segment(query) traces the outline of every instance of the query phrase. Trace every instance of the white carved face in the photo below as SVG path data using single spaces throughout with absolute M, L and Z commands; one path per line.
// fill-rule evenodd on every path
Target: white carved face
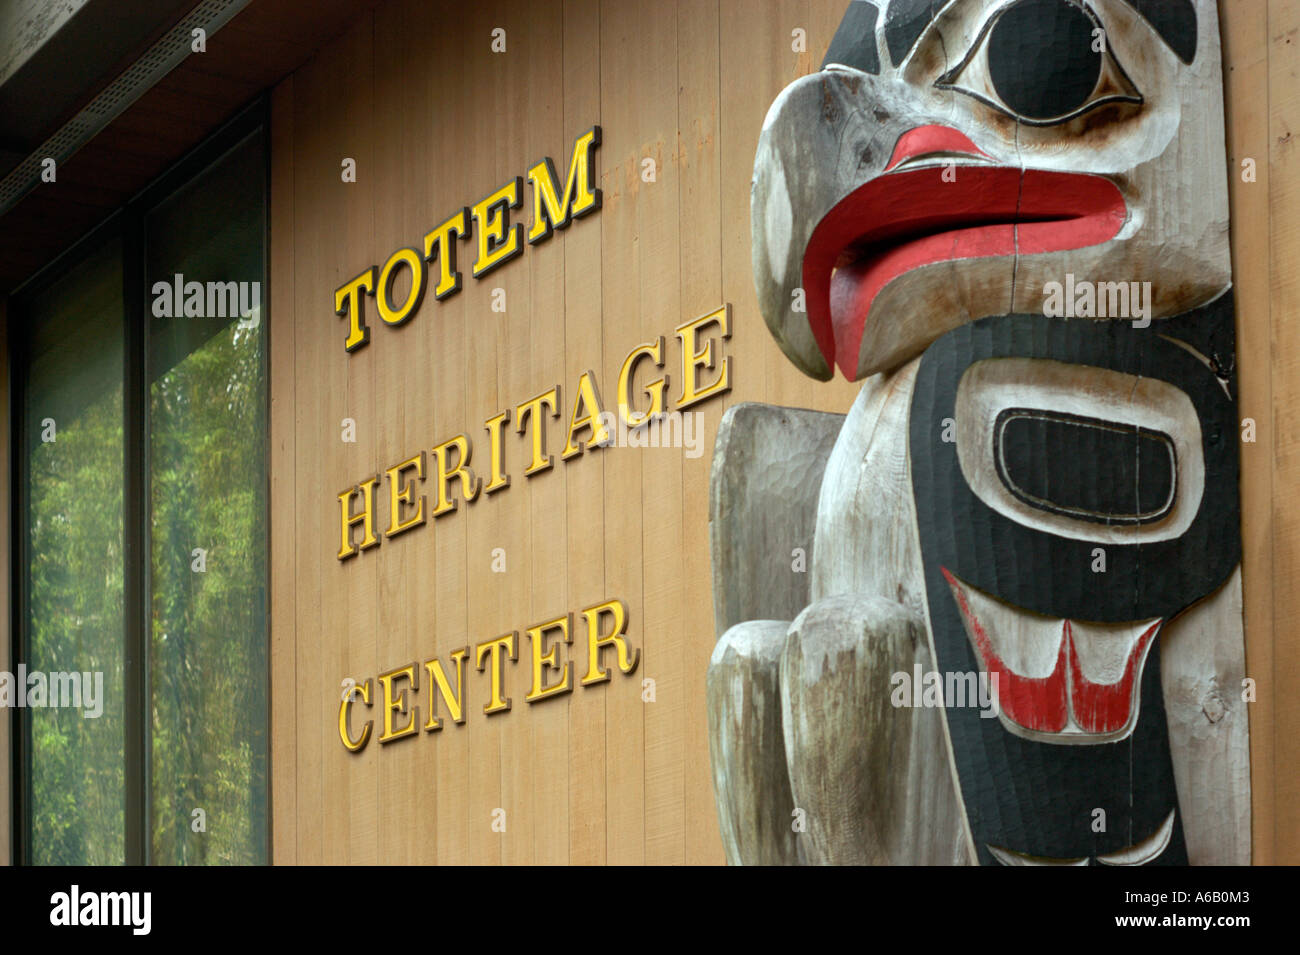
M 761 310 L 774 336 L 794 363 L 813 378 L 828 379 L 835 364 L 851 379 L 898 367 L 953 327 L 987 315 L 1050 311 L 1053 282 L 1147 283 L 1149 317 L 1160 319 L 1206 301 L 1229 285 L 1230 273 L 1217 13 L 1213 0 L 897 0 L 885 3 L 852 0 L 821 71 L 794 82 L 779 95 L 767 114 L 757 150 L 751 206 L 754 276 Z

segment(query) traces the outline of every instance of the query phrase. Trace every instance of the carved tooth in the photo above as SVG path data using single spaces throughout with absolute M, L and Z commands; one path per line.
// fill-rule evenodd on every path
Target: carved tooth
M 1071 621 L 1072 637 L 1082 675 L 1091 683 L 1106 684 L 1115 684 L 1123 677 L 1130 654 L 1142 636 L 1157 620 L 1153 619 L 1136 623 L 1107 624 Z
M 1169 845 L 1173 832 L 1176 810 L 1171 810 L 1160 828 L 1151 836 L 1141 842 L 1117 852 L 1098 856 L 1098 862 L 1104 865 L 1121 866 L 1133 866 L 1144 865 L 1160 856 Z
M 983 628 L 993 649 L 1011 671 L 1019 675 L 1039 679 L 1050 676 L 1057 664 L 1064 635 L 1063 620 L 1039 615 L 1012 606 L 987 595 L 952 575 L 955 588 L 959 588 L 973 614 Z
M 1005 866 L 1087 866 L 1090 858 L 1086 857 L 1067 859 L 1057 859 L 1039 856 L 1004 848 L 991 844 L 986 844 L 989 851 L 998 862 Z

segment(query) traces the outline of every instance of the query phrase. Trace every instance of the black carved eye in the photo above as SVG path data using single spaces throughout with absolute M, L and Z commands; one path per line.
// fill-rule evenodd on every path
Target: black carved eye
M 1016 408 L 1001 411 L 993 429 L 993 452 L 999 478 L 1013 495 L 1035 508 L 1092 522 L 1119 525 L 1140 525 L 1163 519 L 1174 506 L 1177 477 L 1177 463 L 1173 440 L 1162 431 L 1053 411 Z
M 1107 46 L 1105 30 L 1093 12 L 1077 0 L 1015 0 L 992 17 L 961 62 L 936 82 L 937 87 L 953 89 L 981 100 L 1028 125 L 1049 125 L 1066 121 L 1108 102 L 1142 103 L 1143 98 Z

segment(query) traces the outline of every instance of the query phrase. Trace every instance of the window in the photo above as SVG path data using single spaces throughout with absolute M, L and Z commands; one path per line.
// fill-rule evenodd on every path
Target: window
M 14 656 L 33 674 L 48 673 L 102 674 L 102 697 L 86 708 L 34 706 L 12 711 L 25 730 L 21 748 L 32 755 L 26 762 L 31 862 L 42 864 L 108 864 L 124 862 L 124 666 L 123 333 L 121 243 L 114 238 L 66 272 L 61 283 L 24 303 L 21 313 L 32 321 L 25 350 L 26 378 L 22 402 L 22 459 L 16 472 L 25 507 L 25 613 L 22 651 Z M 82 699 L 101 685 L 98 675 L 82 689 Z
M 247 864 L 268 862 L 268 414 L 266 299 L 266 146 L 260 105 L 241 116 L 15 296 L 11 308 L 15 345 L 15 659 L 25 666 L 28 706 L 14 710 L 16 860 L 38 864 Z

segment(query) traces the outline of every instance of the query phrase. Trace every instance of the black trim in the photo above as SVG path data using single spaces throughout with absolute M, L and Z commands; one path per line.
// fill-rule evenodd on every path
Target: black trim
M 124 223 L 122 242 L 124 353 L 123 426 L 124 432 L 123 537 L 124 662 L 123 681 L 124 786 L 124 857 L 126 865 L 147 865 L 149 850 L 148 798 L 149 722 L 144 716 L 149 710 L 148 668 L 149 594 L 149 537 L 146 525 L 149 509 L 147 366 L 148 330 L 144 315 L 145 246 L 143 216 L 133 208 Z
M 23 421 L 25 416 L 20 405 L 25 388 L 26 362 L 14 361 L 14 355 L 26 352 L 26 340 L 20 340 L 20 324 L 12 320 L 13 310 L 11 305 L 6 312 L 6 357 L 8 362 L 10 514 L 10 605 L 10 667 L 14 668 L 23 655 L 23 609 L 26 605 L 26 533 L 20 533 L 20 519 L 25 510 L 29 457 L 20 453 L 25 439 Z M 27 767 L 25 708 L 10 708 L 10 864 L 23 864 L 29 861 L 25 854 L 26 842 L 20 835 L 30 830 L 30 795 L 28 791 L 31 775 Z

